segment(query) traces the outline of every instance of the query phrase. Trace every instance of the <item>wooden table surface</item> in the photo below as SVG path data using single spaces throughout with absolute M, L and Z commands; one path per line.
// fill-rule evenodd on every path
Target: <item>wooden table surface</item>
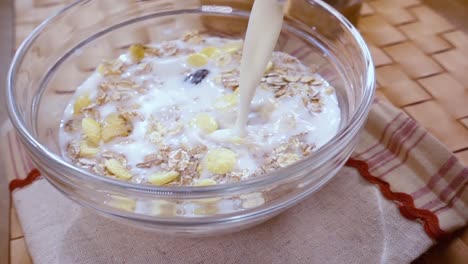
M 464 164 L 468 164 L 468 19 L 463 16 L 468 13 L 468 0 L 366 0 L 361 11 L 361 17 L 358 26 L 370 47 L 376 64 L 378 96 L 387 100 L 403 110 L 425 127 L 451 150 Z M 16 46 L 20 43 L 36 25 L 53 12 L 63 7 L 67 0 L 16 0 L 16 21 Z M 451 239 L 434 247 L 418 259 L 416 263 L 468 263 L 468 229 L 457 231 Z M 10 254 L 10 264 L 26 264 L 31 262 L 21 229 L 14 208 L 11 209 Z

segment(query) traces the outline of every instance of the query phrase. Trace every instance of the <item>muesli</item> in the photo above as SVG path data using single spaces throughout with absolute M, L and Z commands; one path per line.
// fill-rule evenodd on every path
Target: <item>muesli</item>
M 252 103 L 246 137 L 224 136 L 219 132 L 234 126 L 239 98 L 239 69 L 243 41 L 202 35 L 191 32 L 180 39 L 152 45 L 132 45 L 127 52 L 115 60 L 102 62 L 87 80 L 77 89 L 64 113 L 60 134 L 63 156 L 74 164 L 101 175 L 135 183 L 174 186 L 202 186 L 235 182 L 252 177 L 257 177 L 287 166 L 306 157 L 330 140 L 337 132 L 340 121 L 340 110 L 334 89 L 319 75 L 301 63 L 297 58 L 282 52 L 274 52 L 267 66 Z

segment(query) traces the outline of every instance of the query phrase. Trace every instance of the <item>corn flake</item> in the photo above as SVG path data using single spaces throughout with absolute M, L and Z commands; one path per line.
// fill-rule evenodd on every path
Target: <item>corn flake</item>
M 237 160 L 236 155 L 233 151 L 225 148 L 218 148 L 216 149 L 209 150 L 205 157 L 204 161 L 204 165 L 207 170 L 213 173 L 220 174 L 224 174 L 232 171 L 234 168 Z
M 110 173 L 118 178 L 127 180 L 132 178 L 132 174 L 116 159 L 110 159 L 105 161 L 105 167 Z
M 86 139 L 88 143 L 92 146 L 98 146 L 101 138 L 101 127 L 100 123 L 95 120 L 91 118 L 87 117 L 82 120 L 82 129 Z
M 176 179 L 179 175 L 179 173 L 175 171 L 170 171 L 168 172 L 158 172 L 153 174 L 149 176 L 148 181 L 152 184 L 158 186 L 160 186 L 168 183 Z

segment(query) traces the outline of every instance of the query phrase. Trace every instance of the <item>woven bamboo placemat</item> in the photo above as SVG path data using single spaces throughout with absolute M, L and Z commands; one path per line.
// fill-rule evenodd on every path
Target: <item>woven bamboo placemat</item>
M 406 112 L 445 144 L 467 166 L 468 164 L 468 27 L 452 19 L 439 8 L 433 8 L 435 0 L 366 0 L 361 11 L 361 16 L 358 26 L 370 47 L 376 67 L 378 88 L 377 95 L 389 101 Z M 50 15 L 64 7 L 69 0 L 15 0 L 16 47 L 42 21 Z M 468 258 L 468 233 L 466 229 L 450 241 L 432 250 L 418 260 L 422 263 L 461 263 Z M 14 208 L 12 208 L 11 218 L 11 264 L 31 263 L 18 220 Z M 466 0 L 442 1 L 446 4 L 453 1 L 468 5 Z

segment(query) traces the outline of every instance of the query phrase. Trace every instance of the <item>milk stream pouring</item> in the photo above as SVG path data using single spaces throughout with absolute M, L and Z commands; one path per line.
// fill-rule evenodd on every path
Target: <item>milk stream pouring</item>
M 240 72 L 240 99 L 235 129 L 238 135 L 242 137 L 247 136 L 246 128 L 248 120 L 248 116 L 252 99 L 255 93 L 256 88 L 259 84 L 277 41 L 280 33 L 283 21 L 283 1 L 269 0 L 255 0 L 250 16 L 244 44 Z

